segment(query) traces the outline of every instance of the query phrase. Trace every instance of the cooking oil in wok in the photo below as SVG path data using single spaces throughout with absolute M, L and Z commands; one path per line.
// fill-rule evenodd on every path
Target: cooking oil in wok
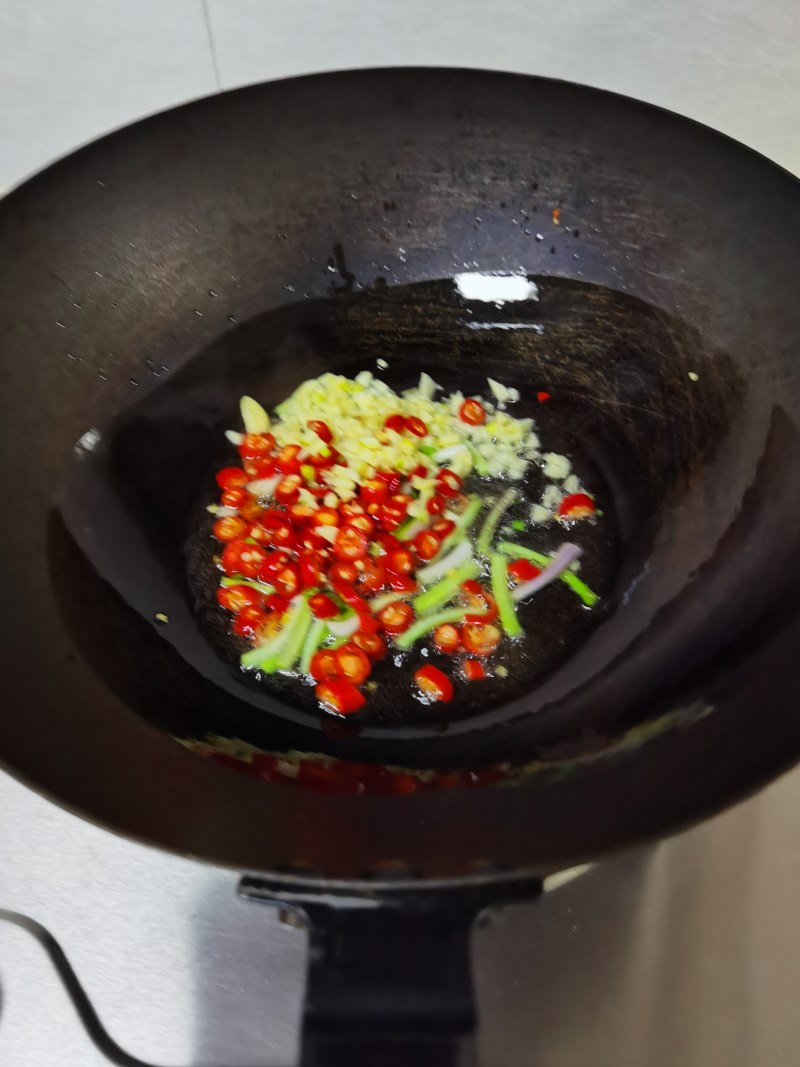
M 303 381 L 331 370 L 351 377 L 368 368 L 401 392 L 427 371 L 448 391 L 485 394 L 487 376 L 520 390 L 516 417 L 533 417 L 544 450 L 568 454 L 575 473 L 599 504 L 598 518 L 564 530 L 558 523 L 532 525 L 529 511 L 548 479 L 535 468 L 503 523 L 502 537 L 551 554 L 563 540 L 576 541 L 583 548 L 580 576 L 601 598 L 591 611 L 562 582 L 555 582 L 519 609 L 526 637 L 507 649 L 487 682 L 458 682 L 452 703 L 426 706 L 413 698 L 412 670 L 438 655 L 426 644 L 409 654 L 399 670 L 391 657 L 375 668 L 361 736 L 408 736 L 442 727 L 456 732 L 475 717 L 535 710 L 543 682 L 570 669 L 571 659 L 617 607 L 620 567 L 646 545 L 655 503 L 673 475 L 646 462 L 645 451 L 666 424 L 663 416 L 689 379 L 675 358 L 675 332 L 683 327 L 631 297 L 580 282 L 538 278 L 538 300 L 490 302 L 465 299 L 451 280 L 346 292 L 286 305 L 230 329 L 170 376 L 160 379 L 113 423 L 101 428 L 98 445 L 72 462 L 57 518 L 73 544 L 72 563 L 53 572 L 61 607 L 86 654 L 115 688 L 125 688 L 128 702 L 183 737 L 215 732 L 267 745 L 280 741 L 280 721 L 291 725 L 293 745 L 312 747 L 321 718 L 312 687 L 294 677 L 257 678 L 238 669 L 240 645 L 228 632 L 229 616 L 216 605 L 217 573 L 207 505 L 216 499 L 214 472 L 234 459 L 223 430 L 238 427 L 238 397 L 247 392 L 272 409 Z M 702 348 L 691 337 L 686 344 L 693 371 L 702 370 Z M 93 596 L 102 611 L 84 609 Z M 677 463 L 683 443 L 672 441 Z

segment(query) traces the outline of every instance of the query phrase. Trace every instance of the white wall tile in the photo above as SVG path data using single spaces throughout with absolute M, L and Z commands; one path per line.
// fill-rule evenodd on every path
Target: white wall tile
M 73 148 L 131 120 L 194 97 L 214 92 L 217 86 L 202 0 L 39 0 L 0 0 L 0 189 L 13 184 Z
M 789 0 L 585 0 L 359 0 L 208 0 L 221 80 L 225 88 L 256 81 L 328 69 L 402 64 L 487 67 L 541 74 L 607 88 L 654 102 L 705 122 L 751 145 L 800 173 L 800 2 Z
M 335 68 L 413 64 L 493 67 L 565 78 L 628 93 L 695 117 L 745 141 L 800 173 L 800 6 L 793 0 L 671 0 L 565 0 L 560 5 L 548 0 L 343 0 L 208 0 L 221 81 L 225 88 L 266 79 Z M 86 0 L 81 5 L 73 0 L 0 0 L 0 190 L 82 143 L 138 117 L 215 90 L 217 85 L 202 0 Z

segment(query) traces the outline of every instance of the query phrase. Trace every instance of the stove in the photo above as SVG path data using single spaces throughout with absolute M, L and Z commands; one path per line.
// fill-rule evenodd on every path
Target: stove
M 506 907 L 474 933 L 473 956 L 480 1015 L 479 1062 L 486 1067 L 786 1067 L 797 1063 L 800 1024 L 795 1002 L 800 982 L 800 924 L 795 913 L 800 878 L 800 836 L 794 815 L 800 808 L 800 773 L 796 770 L 750 801 L 675 839 L 549 878 L 538 901 Z M 0 774 L 0 1063 L 5 1067 L 100 1067 L 115 1063 L 176 1067 L 286 1067 L 296 1063 L 308 936 L 289 913 L 238 896 L 240 874 L 171 855 L 128 841 L 60 809 L 12 778 Z

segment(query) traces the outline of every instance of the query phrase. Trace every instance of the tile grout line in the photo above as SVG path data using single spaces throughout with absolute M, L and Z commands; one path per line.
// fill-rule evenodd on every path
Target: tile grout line
M 201 4 L 207 31 L 207 36 L 211 54 L 213 71 L 218 90 L 222 91 L 222 87 L 216 50 L 214 41 L 208 4 L 208 0 L 201 0 Z

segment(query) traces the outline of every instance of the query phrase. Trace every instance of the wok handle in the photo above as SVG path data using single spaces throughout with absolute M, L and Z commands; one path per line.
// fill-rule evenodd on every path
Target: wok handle
M 476 918 L 489 907 L 514 899 L 530 899 L 542 890 L 539 880 L 523 879 L 448 889 L 383 889 L 372 892 L 324 892 L 318 884 L 313 892 L 288 892 L 257 879 L 244 879 L 239 892 L 303 913 L 309 924 L 310 953 L 303 1023 L 301 1067 L 474 1067 L 477 1018 L 471 970 L 471 934 Z
M 307 907 L 311 922 L 309 963 L 303 1035 L 302 1067 L 396 1067 L 414 1064 L 427 1067 L 472 1067 L 476 1014 L 470 963 L 470 934 L 474 916 L 415 908 L 377 906 L 373 909 Z

